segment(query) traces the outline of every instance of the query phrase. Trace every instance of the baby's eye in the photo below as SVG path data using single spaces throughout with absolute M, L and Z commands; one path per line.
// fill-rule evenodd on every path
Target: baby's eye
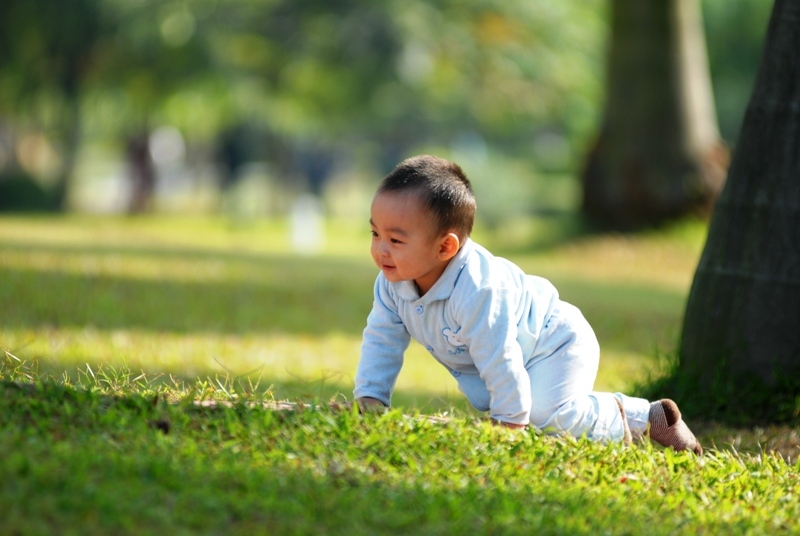
M 392 243 L 396 244 L 400 244 L 403 242 L 395 238 L 392 238 L 391 241 Z
M 378 235 L 376 231 L 375 230 L 371 230 L 371 236 L 373 237 L 377 237 Z

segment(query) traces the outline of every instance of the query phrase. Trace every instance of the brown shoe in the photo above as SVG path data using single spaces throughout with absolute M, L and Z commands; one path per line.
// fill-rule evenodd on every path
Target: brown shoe
M 651 439 L 665 447 L 670 447 L 677 451 L 691 450 L 699 456 L 704 452 L 699 442 L 681 417 L 681 414 L 676 403 L 668 398 L 662 400 L 651 403 L 649 415 L 649 430 Z

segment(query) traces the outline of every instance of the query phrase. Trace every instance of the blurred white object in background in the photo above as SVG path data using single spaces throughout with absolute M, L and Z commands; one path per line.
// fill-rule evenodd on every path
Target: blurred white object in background
M 290 216 L 292 246 L 295 252 L 303 254 L 313 254 L 318 253 L 323 249 L 325 239 L 323 207 L 321 201 L 316 196 L 309 194 L 303 194 L 294 201 Z

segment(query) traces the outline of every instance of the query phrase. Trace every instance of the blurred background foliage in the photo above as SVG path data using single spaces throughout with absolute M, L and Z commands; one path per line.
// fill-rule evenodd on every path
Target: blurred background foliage
M 609 7 L 605 0 L 562 0 L 558 2 L 504 2 L 497 0 L 327 0 L 6 0 L 0 4 L 0 210 L 44 209 L 101 212 L 226 211 L 239 215 L 286 215 L 311 193 L 330 215 L 364 215 L 374 184 L 402 158 L 418 152 L 431 152 L 460 161 L 475 184 L 485 224 L 496 226 L 516 215 L 575 211 L 578 199 L 578 175 L 602 113 Z M 722 138 L 733 147 L 755 75 L 772 2 L 768 0 L 702 0 L 710 66 Z

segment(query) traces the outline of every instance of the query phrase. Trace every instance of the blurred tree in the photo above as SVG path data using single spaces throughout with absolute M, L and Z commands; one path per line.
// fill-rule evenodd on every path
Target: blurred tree
M 601 1 L 569 0 L 545 7 L 488 0 L 478 2 L 405 0 L 376 3 L 365 0 L 246 0 L 224 3 L 213 0 L 76 0 L 70 3 L 54 0 L 8 1 L 0 6 L 0 115 L 14 128 L 35 123 L 53 139 L 63 165 L 59 190 L 63 193 L 74 164 L 79 132 L 85 127 L 91 135 L 127 155 L 134 193 L 130 207 L 133 212 L 147 208 L 155 179 L 148 145 L 151 129 L 167 124 L 177 127 L 189 142 L 207 142 L 218 133 L 249 124 L 266 133 L 258 157 L 268 159 L 277 175 L 304 182 L 318 192 L 337 164 L 354 160 L 381 161 L 387 168 L 410 151 L 426 148 L 446 149 L 461 139 L 477 139 L 495 150 L 533 161 L 529 140 L 541 129 L 566 136 L 568 142 L 584 136 L 594 121 L 599 43 L 604 32 Z
M 79 105 L 83 82 L 87 71 L 91 67 L 96 42 L 103 29 L 97 0 L 6 0 L 0 3 L 0 117 L 26 117 L 23 130 L 45 132 L 48 142 L 58 149 L 58 163 L 54 172 L 54 205 L 61 206 L 73 171 L 81 130 L 81 117 Z
M 480 136 L 494 152 L 524 157 L 533 165 L 531 141 L 538 132 L 545 130 L 562 134 L 570 146 L 581 145 L 595 120 L 602 38 L 605 34 L 603 2 L 564 2 L 541 4 L 496 1 L 466 2 L 452 1 L 418 2 L 398 8 L 395 17 L 404 40 L 402 54 L 397 65 L 396 90 L 385 89 L 395 99 L 387 102 L 399 115 L 401 125 L 407 116 L 427 117 L 433 132 L 450 140 L 468 135 Z M 403 99 L 403 92 L 422 96 L 415 101 Z
M 209 66 L 206 42 L 196 36 L 197 19 L 208 15 L 213 7 L 209 0 L 181 1 L 76 0 L 68 2 L 57 0 L 10 0 L 0 4 L 0 114 L 13 129 L 30 136 L 44 134 L 57 153 L 59 165 L 54 182 L 56 205 L 62 205 L 72 176 L 83 128 L 87 122 L 105 137 L 120 140 L 129 167 L 132 190 L 129 211 L 136 212 L 147 209 L 154 188 L 155 175 L 149 143 L 150 130 L 158 123 L 177 123 L 184 130 L 208 135 L 219 126 L 225 101 L 219 78 Z M 19 173 L 13 161 L 9 166 L 16 177 Z M 30 152 L 42 151 L 37 145 Z
M 219 127 L 220 107 L 224 105 L 217 90 L 220 78 L 211 67 L 208 41 L 198 31 L 199 22 L 205 22 L 211 8 L 207 0 L 186 1 L 134 2 L 126 0 L 101 0 L 103 14 L 108 21 L 109 31 L 98 37 L 96 45 L 98 50 L 85 97 L 86 107 L 106 110 L 104 130 L 122 141 L 131 186 L 128 213 L 149 211 L 157 177 L 152 155 L 151 136 L 153 129 L 162 124 L 173 124 L 188 134 L 208 134 Z
M 214 44 L 212 50 L 215 68 L 226 74 L 232 100 L 232 110 L 221 140 L 221 154 L 226 156 L 228 166 L 236 167 L 249 159 L 265 160 L 270 163 L 277 176 L 285 181 L 301 182 L 300 187 L 318 194 L 336 166 L 335 154 L 346 153 L 359 134 L 369 138 L 371 125 L 380 122 L 370 117 L 368 104 L 373 90 L 392 75 L 395 56 L 399 48 L 393 23 L 384 5 L 360 0 L 304 0 L 271 2 L 252 0 L 217 10 L 213 26 L 209 26 L 207 36 Z M 260 137 L 260 144 L 255 144 L 243 135 Z
M 778 395 L 781 387 L 796 388 L 800 370 L 800 226 L 800 55 L 800 4 L 789 0 L 776 0 L 770 21 L 759 71 L 746 113 L 727 182 L 716 205 L 705 247 L 696 272 L 686 310 L 680 356 L 681 372 L 699 375 L 705 386 L 718 379 L 731 380 L 735 386 L 745 388 L 761 381 L 772 387 L 771 394 Z M 788 393 L 795 404 L 796 392 Z
M 585 135 L 594 118 L 599 47 L 604 32 L 601 3 L 570 0 L 546 7 L 489 0 L 479 2 L 403 0 L 376 3 L 365 0 L 301 0 L 268 2 L 253 0 L 218 9 L 214 34 L 216 64 L 230 73 L 236 112 L 230 116 L 232 121 L 258 120 L 268 125 L 277 140 L 302 148 L 299 153 L 306 154 L 310 146 L 324 152 L 314 158 L 325 162 L 327 150 L 348 153 L 355 146 L 392 166 L 410 150 L 431 146 L 448 147 L 467 132 L 478 135 L 496 151 L 531 158 L 530 139 L 540 128 L 557 126 L 570 141 Z M 292 167 L 291 159 L 283 164 Z
M 319 191 L 337 167 L 377 163 L 384 171 L 412 151 L 458 149 L 458 155 L 486 152 L 523 161 L 526 169 L 544 168 L 561 173 L 574 171 L 576 157 L 597 125 L 603 38 L 607 32 L 605 0 L 569 0 L 537 4 L 488 0 L 389 0 L 377 3 L 366 0 L 76 0 L 7 0 L 0 5 L 0 165 L 15 154 L 44 155 L 49 143 L 56 197 L 64 198 L 81 134 L 127 157 L 131 180 L 136 180 L 130 210 L 147 208 L 155 179 L 149 144 L 151 130 L 167 125 L 178 128 L 190 147 L 211 146 L 221 133 L 248 130 L 259 134 L 246 140 L 249 156 L 226 143 L 228 158 L 267 160 L 277 175 Z M 715 6 L 715 24 L 742 2 L 703 0 Z M 25 147 L 7 150 L 9 132 Z
M 611 0 L 611 41 L 608 56 L 606 105 L 599 137 L 589 154 L 583 174 L 583 212 L 591 219 L 604 226 L 621 229 L 658 224 L 668 219 L 691 213 L 708 213 L 724 180 L 727 164 L 727 151 L 720 141 L 711 90 L 699 0 L 671 0 L 655 2 L 632 2 L 625 0 Z

